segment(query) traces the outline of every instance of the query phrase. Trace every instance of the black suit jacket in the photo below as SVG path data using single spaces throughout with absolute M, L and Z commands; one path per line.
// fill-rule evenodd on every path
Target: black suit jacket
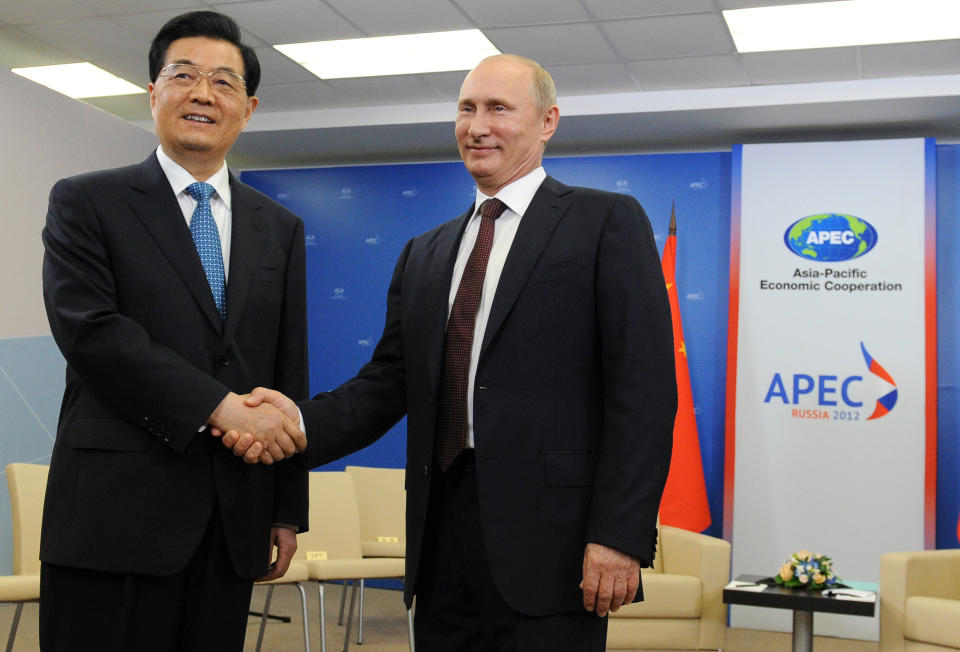
M 507 603 L 523 614 L 538 615 L 582 610 L 581 573 L 585 543 L 596 542 L 624 551 L 651 563 L 656 539 L 655 520 L 669 465 L 676 404 L 676 388 L 669 307 L 657 249 L 646 213 L 632 197 L 582 188 L 571 188 L 547 177 L 521 221 L 497 287 L 477 366 L 473 407 L 477 482 L 484 540 L 494 580 Z M 351 382 L 301 405 L 309 439 L 308 462 L 317 465 L 367 444 L 407 413 L 407 602 L 415 592 L 432 476 L 438 393 L 449 292 L 458 246 L 470 212 L 410 241 L 400 256 L 388 293 L 386 327 L 372 359 Z
M 231 176 L 232 240 L 227 288 L 227 317 L 222 323 L 182 212 L 154 153 L 137 165 L 60 180 L 51 191 L 44 241 L 43 283 L 46 308 L 53 335 L 67 362 L 66 385 L 51 463 L 42 526 L 41 559 L 47 563 L 106 571 L 163 575 L 182 569 L 194 551 L 216 505 L 219 509 L 234 565 L 239 574 L 252 579 L 266 573 L 270 530 L 273 522 L 307 527 L 306 475 L 300 465 L 284 462 L 272 467 L 244 464 L 200 427 L 229 390 L 244 393 L 261 384 L 295 396 L 307 395 L 304 237 L 301 219 Z

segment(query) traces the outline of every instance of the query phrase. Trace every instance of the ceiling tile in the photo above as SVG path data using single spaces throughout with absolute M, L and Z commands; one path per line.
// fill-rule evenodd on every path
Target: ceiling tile
M 22 29 L 42 41 L 52 44 L 81 61 L 89 61 L 98 65 L 111 60 L 123 58 L 138 58 L 145 62 L 147 57 L 148 43 L 110 20 L 102 17 L 71 22 L 29 26 Z
M 722 10 L 729 9 L 735 9 L 796 4 L 818 3 L 831 0 L 717 0 L 717 3 Z
M 595 93 L 635 92 L 640 89 L 627 67 L 621 63 L 597 63 L 599 64 L 565 65 L 547 66 L 547 70 L 553 78 L 557 88 L 558 95 L 562 97 Z
M 864 78 L 893 77 L 915 75 L 949 74 L 960 72 L 960 39 L 932 42 L 867 46 L 860 48 L 861 64 L 861 73 Z
M 330 86 L 352 100 L 355 105 L 382 105 L 428 103 L 437 102 L 444 99 L 417 75 L 399 75 L 394 76 L 325 80 Z
M 572 21 L 590 20 L 590 16 L 579 0 L 549 0 L 549 8 L 545 8 L 545 3 L 513 0 L 484 0 L 480 2 L 465 0 L 452 0 L 482 28 L 525 25 L 551 24 Z
M 460 88 L 467 74 L 467 71 L 452 71 L 450 72 L 445 72 L 425 74 L 419 76 L 441 97 L 447 101 L 458 101 Z
M 189 7 L 144 13 L 130 14 L 114 14 L 110 16 L 112 20 L 129 31 L 144 39 L 148 45 L 160 29 L 171 19 L 188 11 L 199 10 L 211 10 L 209 6 L 194 5 Z M 241 33 L 241 38 L 244 43 L 253 47 L 257 47 L 269 45 L 266 41 L 253 35 L 246 29 L 244 24 L 240 21 Z M 221 12 L 230 15 L 229 11 Z
M 582 0 L 594 18 L 599 19 L 631 18 L 699 12 L 715 11 L 713 0 L 646 0 L 642 3 L 635 0 Z
M 126 120 L 152 120 L 147 94 L 94 98 L 88 98 L 83 101 Z
M 255 49 L 261 68 L 261 84 L 267 83 L 276 84 L 295 82 L 310 82 L 317 81 L 317 77 L 291 59 L 271 47 L 263 47 Z
M 752 84 L 798 83 L 857 79 L 856 47 L 810 50 L 740 54 L 741 61 Z
M 645 90 L 665 90 L 741 86 L 748 85 L 748 80 L 735 55 L 725 55 L 632 62 L 627 64 Z
M 191 10 L 210 9 L 209 7 L 204 7 L 195 4 L 185 8 L 167 9 L 160 11 L 153 11 L 141 13 L 121 14 L 110 15 L 112 20 L 134 34 L 145 40 L 149 43 L 166 22 L 176 16 Z
M 733 53 L 734 49 L 731 37 L 722 19 L 717 14 L 694 14 L 686 15 L 603 22 L 601 27 L 623 59 L 635 61 L 661 58 Z
M 570 24 L 494 29 L 484 30 L 488 37 L 501 52 L 517 54 L 531 58 L 544 65 L 612 62 L 618 60 L 616 53 L 611 49 L 600 30 L 593 24 Z
M 261 85 L 257 93 L 260 102 L 251 121 L 256 121 L 256 114 L 287 111 L 298 111 L 349 106 L 356 103 L 344 93 L 333 88 L 326 82 L 315 79 L 311 82 L 303 82 Z
M 145 47 L 144 52 L 140 55 L 125 57 L 120 56 L 107 59 L 97 59 L 90 62 L 120 77 L 142 88 L 146 89 L 150 83 L 148 59 Z
M 73 20 L 95 16 L 93 12 L 72 0 L 8 0 L 0 3 L 0 19 L 6 23 L 17 25 L 35 24 Z
M 197 9 L 197 2 L 192 0 L 73 0 L 99 15 L 119 13 L 152 12 L 163 9 L 180 9 L 181 13 L 193 9 Z
M 267 44 L 280 44 L 359 37 L 364 35 L 327 5 L 314 0 L 256 0 L 258 1 L 215 5 L 216 9 L 233 17 L 244 26 L 246 30 L 263 40 Z
M 378 36 L 474 28 L 475 24 L 466 14 L 448 0 L 420 0 L 404 3 L 403 10 L 385 11 L 383 0 L 325 0 L 328 4 L 338 11 L 367 35 Z
M 77 58 L 52 45 L 40 40 L 16 27 L 6 26 L 0 29 L 0 65 L 8 68 L 71 63 L 76 62 Z

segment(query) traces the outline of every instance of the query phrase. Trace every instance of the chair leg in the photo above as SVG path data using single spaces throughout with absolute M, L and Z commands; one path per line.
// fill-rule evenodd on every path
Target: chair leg
M 310 643 L 307 606 L 307 599 L 306 592 L 301 582 L 295 582 L 295 586 L 299 590 L 301 597 L 301 602 L 302 618 L 304 634 L 304 648 L 305 652 L 310 652 Z
M 343 652 L 348 652 L 349 648 L 350 636 L 353 614 L 357 591 L 357 587 L 358 583 L 354 583 L 351 590 L 350 602 L 348 607 L 346 627 L 345 628 Z
M 324 599 L 325 595 L 324 581 L 318 581 L 319 611 L 319 617 L 321 636 L 321 652 L 326 652 L 326 636 L 325 613 L 325 603 Z
M 13 618 L 6 648 L 6 652 L 12 652 L 17 631 L 24 603 L 22 602 L 18 602 L 16 608 L 15 613 Z
M 343 625 L 343 620 L 345 604 L 347 589 L 348 585 L 353 581 L 351 580 L 342 580 L 343 590 L 341 594 L 341 598 L 338 619 L 337 624 L 341 626 Z
M 409 646 L 410 652 L 415 652 L 414 633 L 413 613 L 412 609 L 407 610 L 407 615 L 409 638 Z
M 365 579 L 359 579 L 359 599 L 358 622 L 358 632 L 357 645 L 363 645 L 363 621 Z
M 275 585 L 269 585 L 267 591 L 257 640 L 256 648 L 256 652 L 260 652 L 265 629 L 266 622 L 268 618 L 270 605 L 272 598 L 272 596 Z

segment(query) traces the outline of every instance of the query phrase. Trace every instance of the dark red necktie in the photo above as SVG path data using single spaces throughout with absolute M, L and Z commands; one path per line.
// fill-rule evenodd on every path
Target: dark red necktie
M 503 202 L 495 198 L 484 201 L 480 208 L 481 220 L 476 242 L 465 266 L 448 320 L 444 348 L 444 356 L 439 397 L 437 456 L 442 471 L 446 471 L 467 443 L 467 396 L 472 348 L 477 312 L 487 265 L 492 246 L 496 220 L 506 208 Z

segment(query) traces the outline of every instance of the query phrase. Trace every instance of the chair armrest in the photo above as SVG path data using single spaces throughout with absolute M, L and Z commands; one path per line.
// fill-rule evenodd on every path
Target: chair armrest
M 729 581 L 731 544 L 724 540 L 670 526 L 661 526 L 662 549 L 664 573 L 686 575 L 700 578 L 706 584 L 722 587 Z
M 904 611 L 907 598 L 911 596 L 922 596 L 953 599 L 960 599 L 960 549 L 889 553 L 881 556 L 880 589 L 880 652 L 901 652 L 904 647 Z
M 726 628 L 726 607 L 723 603 L 722 592 L 730 577 L 731 549 L 730 543 L 724 540 L 670 526 L 660 526 L 664 574 L 686 575 L 698 578 L 702 585 L 702 613 L 698 647 L 722 647 Z

